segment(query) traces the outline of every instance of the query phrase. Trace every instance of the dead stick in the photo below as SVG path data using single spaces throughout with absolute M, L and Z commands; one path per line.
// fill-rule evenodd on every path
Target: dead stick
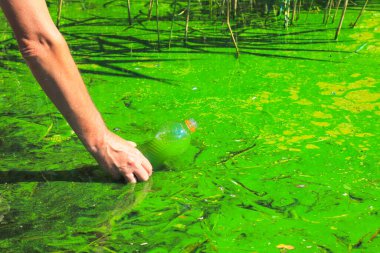
M 350 27 L 354 28 L 356 25 L 358 21 L 363 13 L 366 6 L 368 2 L 368 0 L 366 0 L 366 1 L 361 10 L 356 20 L 352 26 Z
M 58 5 L 58 9 L 57 18 L 56 25 L 59 30 L 61 15 L 63 3 L 63 0 L 59 0 Z
M 218 164 L 222 164 L 225 163 L 233 158 L 237 156 L 245 153 L 248 152 L 255 147 L 256 147 L 256 143 L 255 143 L 250 146 L 241 150 L 235 151 L 233 151 L 229 152 L 229 156 L 224 158 L 219 162 L 218 163 Z M 258 137 L 258 136 L 254 139 L 256 140 Z
M 380 231 L 380 229 L 378 229 L 371 237 L 369 240 L 369 242 L 371 242 L 379 235 Z
M 335 36 L 335 40 L 338 40 L 338 38 L 343 22 L 347 7 L 348 3 L 348 0 L 345 0 L 344 6 L 342 11 L 342 15 L 337 29 L 336 32 Z
M 239 55 L 239 51 L 238 46 L 235 39 L 230 23 L 230 5 L 229 0 L 227 0 L 227 16 L 226 20 L 228 28 L 230 32 L 231 37 L 233 41 L 236 51 L 236 56 L 238 59 Z
M 230 160 L 237 156 L 238 156 L 249 151 L 255 147 L 256 145 L 256 143 L 251 146 L 242 150 L 237 151 L 233 152 L 230 152 L 230 155 L 227 157 L 223 159 L 219 162 L 218 163 L 218 164 L 222 164 L 225 163 Z

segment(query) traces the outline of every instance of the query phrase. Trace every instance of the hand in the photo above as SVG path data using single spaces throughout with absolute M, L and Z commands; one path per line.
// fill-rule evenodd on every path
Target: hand
M 136 147 L 136 143 L 125 140 L 113 133 L 107 130 L 100 144 L 98 144 L 96 148 L 91 150 L 90 151 L 95 158 L 102 167 L 111 174 L 114 179 L 119 179 L 122 175 L 129 183 L 135 183 L 138 181 L 147 181 L 152 174 L 152 166 L 150 163 Z

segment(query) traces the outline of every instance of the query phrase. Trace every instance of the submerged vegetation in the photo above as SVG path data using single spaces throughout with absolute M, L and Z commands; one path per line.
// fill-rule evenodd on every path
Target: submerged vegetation
M 9 27 L 0 15 L 0 252 L 143 252 L 154 253 L 177 252 L 266 252 L 270 253 L 291 252 L 380 252 L 379 223 L 379 130 L 380 100 L 379 90 L 380 6 L 376 1 L 349 1 L 342 20 L 346 0 L 310 1 L 285 1 L 181 0 L 114 0 L 55 0 L 48 1 L 50 12 L 65 37 L 90 93 L 110 129 L 126 139 L 141 143 L 149 139 L 163 123 L 194 117 L 199 125 L 190 148 L 183 156 L 170 161 L 147 182 L 131 185 L 115 182 L 98 167 L 61 116 L 39 88 L 22 59 Z M 334 40 L 340 26 L 339 39 Z

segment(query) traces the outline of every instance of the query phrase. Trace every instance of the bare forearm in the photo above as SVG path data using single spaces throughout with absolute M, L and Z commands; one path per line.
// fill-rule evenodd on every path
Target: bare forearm
M 147 159 L 136 148 L 136 144 L 125 140 L 114 134 L 107 129 L 100 115 L 90 97 L 64 39 L 53 23 L 44 0 L 0 0 L 0 4 L 14 32 L 23 56 L 37 80 L 45 92 L 64 116 L 78 136 L 101 166 L 109 172 L 115 178 L 122 176 L 129 182 L 133 183 L 139 180 L 147 181 L 152 173 L 152 167 Z
M 101 139 L 106 129 L 102 119 L 99 113 L 93 103 L 83 82 L 79 72 L 72 58 L 64 39 L 57 38 L 52 45 L 36 46 L 36 50 L 42 50 L 45 52 L 23 52 L 25 58 L 32 72 L 45 92 L 64 116 L 78 136 L 88 148 L 91 148 L 97 141 Z M 21 48 L 34 48 L 34 45 L 20 45 Z M 30 43 L 22 41 L 21 43 Z
M 2 0 L 0 4 L 5 13 L 18 41 L 20 50 L 23 56 L 37 80 L 43 89 L 67 120 L 73 129 L 88 148 L 100 137 L 101 133 L 105 128 L 103 121 L 101 117 L 90 98 L 77 68 L 73 60 L 66 42 L 51 20 L 50 15 L 43 0 Z

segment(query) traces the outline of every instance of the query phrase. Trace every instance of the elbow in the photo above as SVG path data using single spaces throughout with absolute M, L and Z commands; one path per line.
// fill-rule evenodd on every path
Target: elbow
M 45 35 L 39 34 L 29 37 L 18 38 L 19 49 L 23 57 L 26 61 L 35 60 L 46 57 L 59 51 L 62 47 L 67 47 L 66 42 L 61 34 L 58 31 L 53 33 Z

